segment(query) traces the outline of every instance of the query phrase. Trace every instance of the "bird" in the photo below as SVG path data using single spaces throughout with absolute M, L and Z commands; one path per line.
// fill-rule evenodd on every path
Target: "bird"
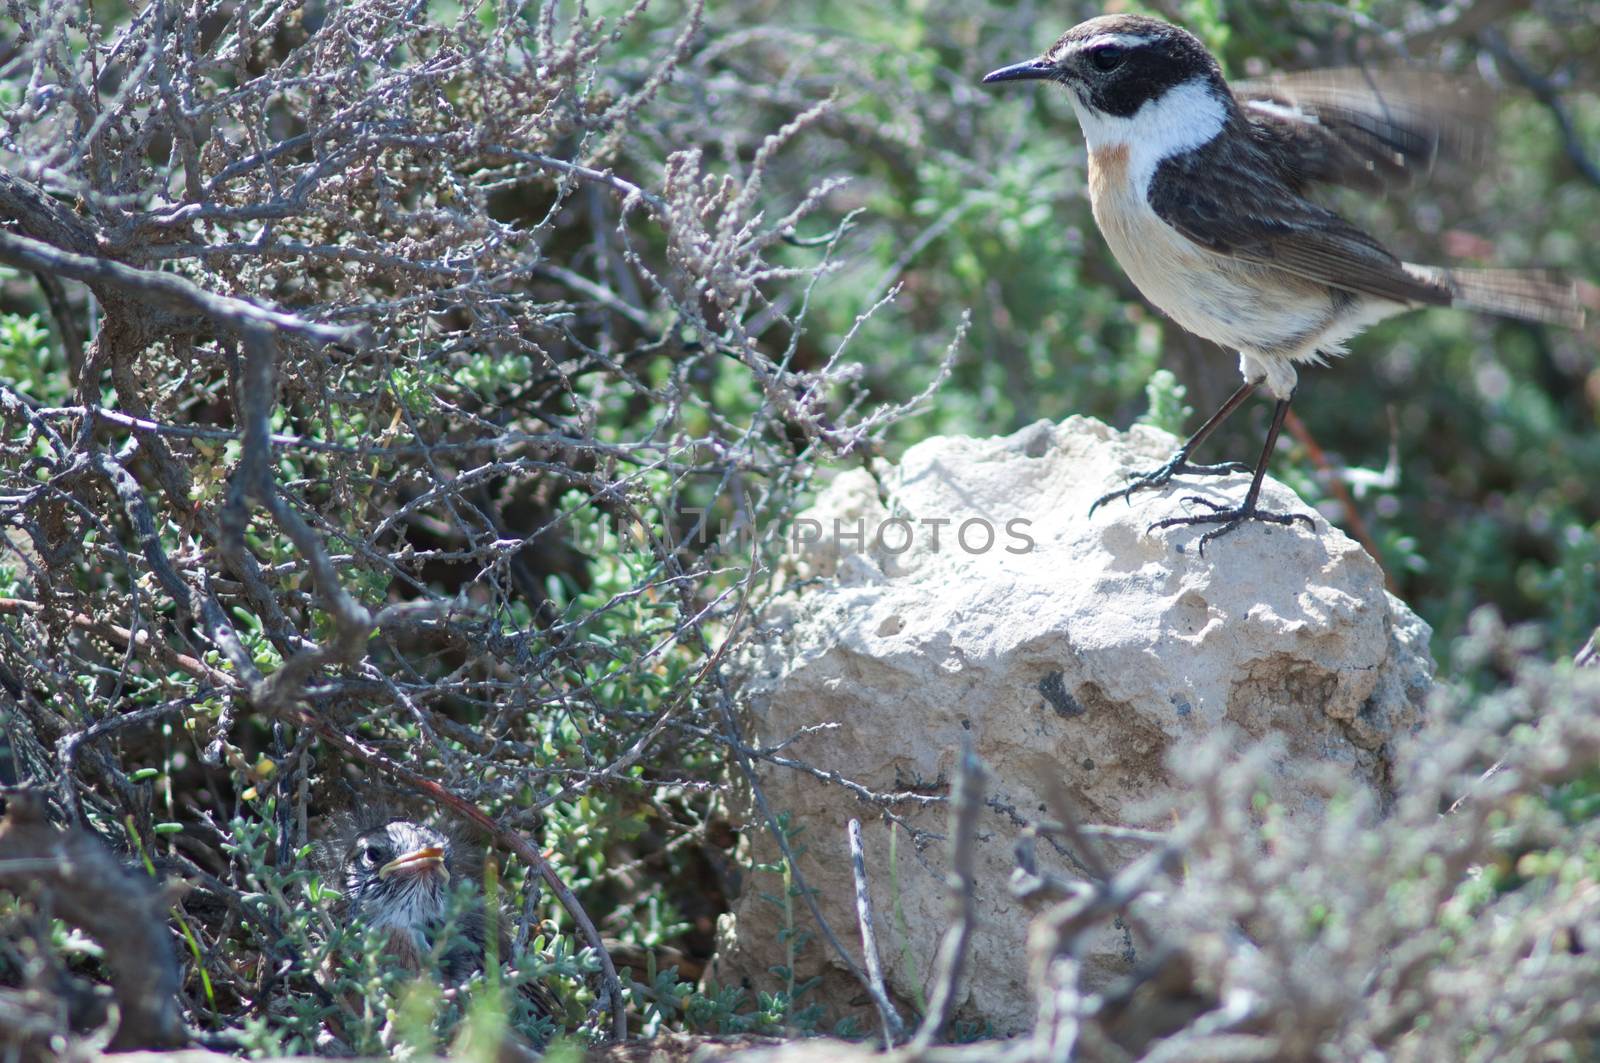
M 1250 522 L 1313 525 L 1307 514 L 1267 512 L 1258 505 L 1263 478 L 1298 384 L 1297 366 L 1344 354 L 1346 342 L 1379 320 L 1424 306 L 1458 306 L 1535 322 L 1582 328 L 1584 314 L 1575 284 L 1537 271 L 1449 269 L 1403 262 L 1378 239 L 1306 195 L 1314 184 L 1340 185 L 1372 193 L 1400 190 L 1445 157 L 1470 158 L 1484 140 L 1477 96 L 1462 83 L 1419 71 L 1315 71 L 1229 84 L 1218 61 L 1191 32 L 1154 17 L 1114 14 L 1090 19 L 1068 30 L 1043 55 L 987 73 L 984 84 L 1043 79 L 1065 86 L 1088 148 L 1087 183 L 1094 220 L 1121 267 L 1145 297 L 1182 328 L 1239 352 L 1243 384 L 1157 469 L 1133 475 L 1130 483 L 1097 499 L 1089 510 L 1184 475 L 1223 475 L 1251 470 L 1242 462 L 1192 463 L 1194 451 L 1259 388 L 1276 401 L 1267 436 L 1243 502 L 1227 506 L 1189 495 L 1208 512 L 1155 521 L 1147 530 L 1218 524 L 1200 538 L 1199 549 Z
M 335 875 L 342 896 L 341 913 L 356 924 L 388 933 L 388 950 L 410 969 L 421 970 L 438 943 L 438 936 L 452 921 L 452 885 L 470 874 L 459 844 L 439 829 L 401 816 L 380 815 L 363 820 L 349 818 L 339 824 L 329 850 L 338 854 Z M 459 941 L 438 956 L 439 973 L 448 984 L 455 985 L 484 968 L 490 921 L 481 902 L 453 914 Z M 519 988 L 540 1015 L 558 1022 L 564 1009 L 548 988 L 537 982 L 523 982 Z M 504 930 L 506 919 L 496 920 L 497 957 L 510 957 L 510 942 Z

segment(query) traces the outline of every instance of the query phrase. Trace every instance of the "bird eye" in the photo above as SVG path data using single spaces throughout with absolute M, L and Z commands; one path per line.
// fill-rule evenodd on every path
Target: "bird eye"
M 369 845 L 364 850 L 362 855 L 363 861 L 369 865 L 376 865 L 380 860 L 383 854 L 379 847 Z
M 1121 65 L 1126 56 L 1126 49 L 1116 45 L 1104 45 L 1090 52 L 1090 61 L 1097 71 L 1109 72 Z

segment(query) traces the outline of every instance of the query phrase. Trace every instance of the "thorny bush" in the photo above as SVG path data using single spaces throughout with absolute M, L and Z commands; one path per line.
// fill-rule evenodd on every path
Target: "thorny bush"
M 385 1036 L 384 980 L 332 963 L 326 890 L 304 858 L 327 812 L 397 799 L 486 828 L 510 859 L 500 885 L 539 973 L 563 980 L 575 1027 L 618 1030 L 623 990 L 606 952 L 686 944 L 683 975 L 706 953 L 733 837 L 718 826 L 713 745 L 725 739 L 721 664 L 766 585 L 788 515 L 822 457 L 865 456 L 903 407 L 864 410 L 842 351 L 806 369 L 793 364 L 812 287 L 825 276 L 838 231 L 795 232 L 835 185 L 767 194 L 763 174 L 827 108 L 813 105 L 707 161 L 702 146 L 732 143 L 704 117 L 690 138 L 651 119 L 652 104 L 698 40 L 702 0 L 659 13 L 640 2 L 607 18 L 553 2 L 440 4 L 160 1 L 143 6 L 13 3 L 0 69 L 0 256 L 10 305 L 47 307 L 47 318 L 11 317 L 3 344 L 0 644 L 8 780 L 46 788 L 51 819 L 95 831 L 126 857 L 189 883 L 171 922 L 183 964 L 183 1022 L 258 1049 L 370 1050 Z M 73 984 L 50 907 L 9 906 L 0 981 L 10 987 Z M 626 1007 L 652 1024 L 683 1010 L 685 989 L 651 953 L 635 973 Z M 704 1021 L 737 1024 L 730 999 Z

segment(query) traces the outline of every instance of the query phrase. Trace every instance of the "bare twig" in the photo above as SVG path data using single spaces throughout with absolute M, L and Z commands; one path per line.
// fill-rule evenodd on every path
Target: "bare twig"
M 868 976 L 875 990 L 873 1001 L 878 1006 L 886 1047 L 895 1047 L 904 1037 L 904 1023 L 890 1000 L 884 980 L 876 936 L 874 913 L 868 884 L 860 820 L 852 818 L 848 824 L 848 835 L 854 881 L 858 924 L 861 934 L 864 959 Z
M 237 298 L 212 294 L 175 275 L 138 269 L 115 261 L 65 251 L 35 239 L 0 230 L 0 262 L 22 269 L 49 273 L 90 284 L 104 284 L 148 301 L 152 306 L 209 316 L 218 326 L 242 329 L 249 326 L 269 327 L 319 343 L 351 342 L 357 334 L 355 329 L 322 325 Z
M 1478 33 L 1478 38 L 1487 50 L 1508 67 L 1517 81 L 1529 90 L 1550 112 L 1556 121 L 1560 132 L 1563 149 L 1575 168 L 1590 184 L 1600 187 L 1600 164 L 1590 154 L 1559 89 L 1552 80 L 1538 73 L 1528 62 L 1515 52 L 1497 29 L 1485 28 Z
M 969 740 L 961 754 L 950 806 L 950 868 L 946 876 L 951 921 L 942 938 L 935 962 L 935 972 L 927 1010 L 909 1047 L 913 1056 L 927 1051 L 948 1022 L 956 1001 L 956 994 L 976 920 L 976 881 L 974 865 L 978 817 L 983 807 L 984 770 L 972 749 Z

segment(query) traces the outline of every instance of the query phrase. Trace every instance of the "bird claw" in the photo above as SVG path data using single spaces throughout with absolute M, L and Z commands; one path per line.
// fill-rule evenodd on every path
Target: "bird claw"
M 1119 498 L 1131 502 L 1131 494 L 1144 489 L 1164 486 L 1176 475 L 1196 475 L 1207 476 L 1228 475 L 1240 472 L 1251 472 L 1249 464 L 1238 462 L 1227 462 L 1209 465 L 1190 464 L 1182 455 L 1176 455 L 1163 466 L 1146 473 L 1135 474 L 1127 486 L 1105 494 L 1092 503 L 1088 513 L 1091 517 L 1100 506 Z
M 1220 523 L 1221 527 L 1208 532 L 1199 539 L 1198 554 L 1204 558 L 1206 545 L 1249 522 L 1259 522 L 1289 525 L 1302 520 L 1310 530 L 1315 530 L 1315 525 L 1311 516 L 1301 513 L 1287 514 L 1266 512 L 1258 509 L 1253 503 L 1238 508 L 1229 508 L 1198 496 L 1188 496 L 1182 500 L 1187 503 L 1196 503 L 1208 507 L 1212 512 L 1202 515 L 1167 518 L 1153 523 L 1147 527 L 1146 534 L 1166 528 Z

